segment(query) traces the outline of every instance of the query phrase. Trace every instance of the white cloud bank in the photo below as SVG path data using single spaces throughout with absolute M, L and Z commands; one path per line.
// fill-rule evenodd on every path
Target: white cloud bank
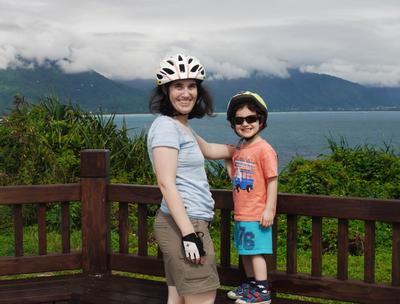
M 56 61 L 67 72 L 95 70 L 110 78 L 130 79 L 137 78 L 153 78 L 159 59 L 177 52 L 192 54 L 199 58 L 205 66 L 208 74 L 215 78 L 228 78 L 247 77 L 252 73 L 288 77 L 288 68 L 299 68 L 303 71 L 329 74 L 366 85 L 391 86 L 400 86 L 400 2 L 396 0 L 359 0 L 345 1 L 307 0 L 303 1 L 291 0 L 246 1 L 212 0 L 195 1 L 191 0 L 158 1 L 152 0 L 88 0 L 82 1 L 68 0 L 0 0 L 0 69 L 22 65 L 21 58 L 34 60 L 41 64 L 48 59 Z

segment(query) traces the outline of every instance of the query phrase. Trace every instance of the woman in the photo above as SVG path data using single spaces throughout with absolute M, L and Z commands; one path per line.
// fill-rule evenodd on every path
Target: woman
M 150 99 L 150 112 L 160 114 L 153 122 L 148 133 L 148 151 L 163 197 L 160 210 L 157 215 L 154 226 L 154 233 L 163 255 L 168 291 L 168 304 L 195 303 L 214 303 L 217 288 L 220 286 L 216 266 L 214 250 L 208 228 L 213 216 L 214 203 L 209 188 L 204 166 L 204 156 L 210 158 L 230 158 L 234 149 L 226 145 L 210 144 L 207 154 L 203 155 L 196 140 L 202 141 L 204 146 L 209 145 L 194 133 L 188 123 L 190 119 L 213 115 L 213 104 L 209 93 L 203 88 L 202 83 L 205 77 L 205 69 L 195 57 L 178 54 L 162 61 L 157 74 L 157 86 Z

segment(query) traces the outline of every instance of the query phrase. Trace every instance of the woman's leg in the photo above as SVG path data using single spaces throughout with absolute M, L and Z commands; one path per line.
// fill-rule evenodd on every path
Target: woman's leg
M 168 286 L 168 297 L 167 304 L 184 304 L 185 302 L 183 297 L 179 296 L 179 295 L 175 286 Z
M 213 291 L 212 291 L 196 294 L 184 296 L 185 301 L 183 302 L 186 304 L 213 304 L 215 300 L 216 294 L 216 290 L 215 290 Z

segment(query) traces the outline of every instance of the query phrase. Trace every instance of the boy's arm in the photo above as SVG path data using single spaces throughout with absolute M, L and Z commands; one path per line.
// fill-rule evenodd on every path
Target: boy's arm
M 275 177 L 268 179 L 267 186 L 267 199 L 264 211 L 262 215 L 260 220 L 260 224 L 264 227 L 268 227 L 273 225 L 273 221 L 276 213 L 277 195 L 278 185 L 278 177 Z
M 202 153 L 206 159 L 214 160 L 219 159 L 226 159 L 231 157 L 234 151 L 234 146 L 225 144 L 209 143 L 197 134 L 196 135 L 196 139 L 202 152 Z

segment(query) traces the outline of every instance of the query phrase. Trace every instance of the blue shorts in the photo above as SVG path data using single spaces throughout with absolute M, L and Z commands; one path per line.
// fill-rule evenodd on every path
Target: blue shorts
M 272 243 L 272 227 L 263 228 L 258 221 L 256 222 L 247 222 L 235 221 L 234 238 L 234 244 L 240 255 L 272 254 L 273 250 Z

